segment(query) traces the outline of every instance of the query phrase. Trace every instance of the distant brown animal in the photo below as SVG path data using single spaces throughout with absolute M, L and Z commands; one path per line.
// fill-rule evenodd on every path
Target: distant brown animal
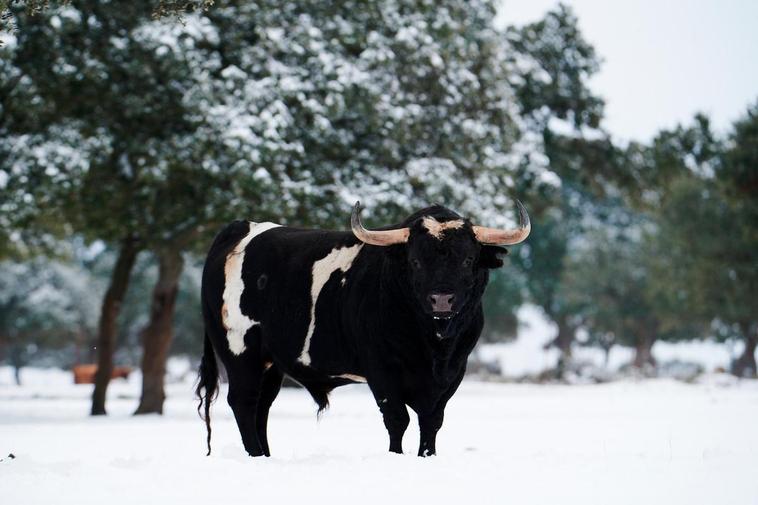
M 73 366 L 74 382 L 76 384 L 94 384 L 94 381 L 97 370 L 97 364 L 81 364 Z M 126 366 L 115 366 L 111 374 L 111 379 L 120 378 L 128 379 L 128 377 L 131 372 L 131 368 Z

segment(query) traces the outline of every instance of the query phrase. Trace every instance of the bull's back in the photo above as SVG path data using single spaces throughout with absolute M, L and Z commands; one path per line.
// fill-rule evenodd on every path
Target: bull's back
M 299 366 L 317 366 L 313 354 L 330 355 L 323 349 L 340 336 L 331 314 L 336 310 L 334 296 L 336 272 L 341 274 L 356 256 L 361 244 L 349 233 L 280 227 L 272 224 L 239 221 L 231 224 L 218 235 L 207 258 L 203 278 L 203 305 L 206 317 L 216 327 L 214 345 L 233 355 L 242 355 L 249 345 L 262 343 L 263 347 L 290 370 Z M 320 360 L 328 369 L 333 366 Z

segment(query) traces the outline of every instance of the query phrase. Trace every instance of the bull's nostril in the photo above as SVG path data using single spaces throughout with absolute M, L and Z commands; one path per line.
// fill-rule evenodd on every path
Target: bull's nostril
M 430 303 L 434 312 L 448 312 L 452 311 L 452 306 L 454 299 L 454 294 L 435 293 L 428 295 L 427 299 Z

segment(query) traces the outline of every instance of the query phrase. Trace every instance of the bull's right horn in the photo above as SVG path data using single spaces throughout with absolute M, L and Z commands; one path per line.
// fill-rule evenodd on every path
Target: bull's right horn
M 531 226 L 529 216 L 524 206 L 518 200 L 516 201 L 519 213 L 519 227 L 515 229 L 500 229 L 477 226 L 473 226 L 472 228 L 476 238 L 481 244 L 496 245 L 512 245 L 517 244 L 525 240 L 531 232 Z
M 351 216 L 351 226 L 353 234 L 361 241 L 370 245 L 385 246 L 407 242 L 410 232 L 408 227 L 389 230 L 368 230 L 364 228 L 360 220 L 360 212 L 362 208 L 359 200 L 354 207 Z

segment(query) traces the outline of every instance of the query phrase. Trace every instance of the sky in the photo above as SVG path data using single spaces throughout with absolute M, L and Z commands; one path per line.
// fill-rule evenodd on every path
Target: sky
M 647 141 L 659 130 L 688 122 L 697 111 L 706 112 L 718 131 L 727 131 L 730 124 L 746 112 L 748 104 L 758 102 L 758 0 L 629 0 L 625 1 L 591 0 L 564 0 L 577 14 L 581 31 L 603 60 L 601 70 L 590 82 L 591 88 L 606 99 L 605 128 L 619 139 Z M 499 26 L 518 25 L 538 20 L 545 12 L 558 4 L 558 0 L 502 0 L 496 22 Z

